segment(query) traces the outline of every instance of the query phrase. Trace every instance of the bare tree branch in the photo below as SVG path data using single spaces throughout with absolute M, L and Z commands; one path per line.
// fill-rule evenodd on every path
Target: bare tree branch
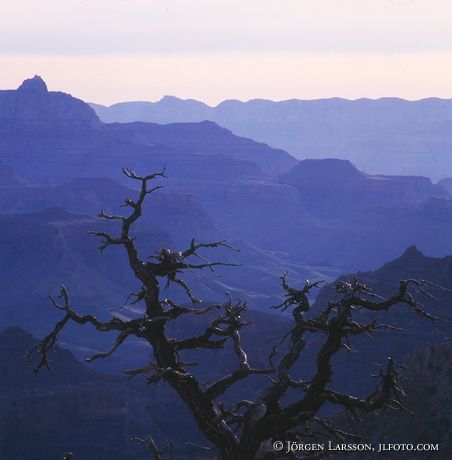
M 277 337 L 268 357 L 269 369 L 257 369 L 252 366 L 242 342 L 242 332 L 249 322 L 244 319 L 247 304 L 229 297 L 223 304 L 213 304 L 203 307 L 181 305 L 161 296 L 161 280 L 167 286 L 175 283 L 182 288 L 193 305 L 200 302 L 182 278 L 184 271 L 236 265 L 232 263 L 211 262 L 201 254 L 202 250 L 218 248 L 234 249 L 224 241 L 198 243 L 192 238 L 189 248 L 178 252 L 163 248 L 153 256 L 142 259 L 130 234 L 131 226 L 141 217 L 144 200 L 162 186 L 149 187 L 149 182 L 165 177 L 165 171 L 141 177 L 129 169 L 123 169 L 125 176 L 141 184 L 137 199 L 126 198 L 124 206 L 132 210 L 127 216 L 111 215 L 101 211 L 99 217 L 107 221 L 118 221 L 121 229 L 116 236 L 102 230 L 90 233 L 100 238 L 100 249 L 104 250 L 113 245 L 124 246 L 130 267 L 140 285 L 138 292 L 131 293 L 119 310 L 128 305 L 144 304 L 138 319 L 116 318 L 102 322 L 93 315 L 81 315 L 72 307 L 67 289 L 61 285 L 60 300 L 50 298 L 52 305 L 64 316 L 29 355 L 29 359 L 39 356 L 35 371 L 51 366 L 49 356 L 65 326 L 71 322 L 81 325 L 89 324 L 100 332 L 117 332 L 116 339 L 109 350 L 92 355 L 86 359 L 90 361 L 110 356 L 131 336 L 143 339 L 153 351 L 153 361 L 139 368 L 124 371 L 129 378 L 144 376 L 149 383 L 164 381 L 169 384 L 185 404 L 205 437 L 225 460 L 252 460 L 263 444 L 274 439 L 302 441 L 317 436 L 341 439 L 354 436 L 336 427 L 318 415 L 325 402 L 336 405 L 358 419 L 359 413 L 385 409 L 410 411 L 403 403 L 404 392 L 400 383 L 398 365 L 389 358 L 386 368 L 380 370 L 379 382 L 374 392 L 365 398 L 337 392 L 329 388 L 333 373 L 332 358 L 343 348 L 352 350 L 349 338 L 362 335 L 371 337 L 383 329 L 396 330 L 394 326 L 374 320 L 364 322 L 358 312 L 365 309 L 368 313 L 386 311 L 401 305 L 408 306 L 418 317 L 431 321 L 435 330 L 440 319 L 429 312 L 416 297 L 421 296 L 432 302 L 438 298 L 431 291 L 443 287 L 424 280 L 409 279 L 400 281 L 398 292 L 387 298 L 383 298 L 357 279 L 336 283 L 336 299 L 316 313 L 311 307 L 309 298 L 312 291 L 320 286 L 323 281 L 306 281 L 300 289 L 289 286 L 286 272 L 280 276 L 284 299 L 274 309 L 291 312 L 292 324 L 289 330 Z M 235 369 L 212 383 L 200 382 L 189 369 L 197 363 L 183 361 L 181 355 L 184 350 L 221 349 L 230 343 L 237 363 Z M 236 384 L 253 375 L 266 376 L 268 383 L 254 400 L 242 399 L 228 408 L 218 399 Z M 322 341 L 316 357 L 316 366 L 312 376 L 303 380 L 296 378 L 294 370 L 304 351 L 308 335 L 320 336 Z M 208 321 L 203 332 L 188 338 L 170 337 L 167 326 L 170 321 L 205 314 Z M 135 439 L 146 447 L 154 460 L 162 460 L 173 457 L 172 443 L 160 451 L 152 438 Z M 285 396 L 290 389 L 297 394 L 296 398 L 285 404 Z M 316 454 L 304 458 L 321 458 L 322 454 Z

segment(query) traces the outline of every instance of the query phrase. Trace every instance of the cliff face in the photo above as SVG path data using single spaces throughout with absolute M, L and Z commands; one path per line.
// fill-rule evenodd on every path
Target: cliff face
M 172 123 L 165 125 L 159 125 L 152 123 L 132 123 L 124 125 L 148 142 L 167 145 L 180 151 L 190 153 L 203 153 L 208 155 L 223 156 L 229 156 L 255 163 L 268 175 L 274 176 L 289 169 L 297 163 L 295 159 L 283 150 L 270 147 L 266 144 L 257 142 L 251 139 L 234 135 L 231 131 L 209 121 L 203 121 L 198 123 Z
M 401 331 L 381 331 L 374 335 L 374 340 L 362 337 L 357 340 L 352 341 L 352 345 L 358 352 L 354 355 L 342 356 L 337 363 L 337 373 L 339 379 L 343 379 L 347 372 L 343 372 L 341 366 L 348 370 L 349 375 L 342 384 L 349 385 L 357 391 L 364 391 L 355 384 L 358 375 L 363 376 L 370 375 L 375 369 L 374 363 L 385 363 L 388 356 L 393 356 L 398 362 L 402 362 L 406 355 L 426 346 L 437 344 L 443 341 L 442 337 L 436 333 L 431 322 L 420 317 L 411 309 L 403 305 L 398 305 L 386 312 L 381 312 L 378 316 L 380 322 L 401 328 Z M 371 287 L 373 292 L 384 297 L 388 297 L 398 292 L 400 279 L 413 279 L 426 280 L 445 287 L 450 290 L 439 290 L 432 287 L 428 290 L 438 297 L 437 303 L 420 292 L 412 291 L 418 301 L 424 305 L 426 310 L 434 315 L 446 320 L 446 322 L 439 321 L 436 325 L 445 336 L 452 336 L 452 291 L 452 256 L 441 258 L 427 257 L 415 247 L 411 246 L 401 257 L 387 263 L 377 270 L 368 272 L 359 272 L 342 276 L 338 280 L 350 280 L 354 277 Z M 326 285 L 320 290 L 314 308 L 324 308 L 331 299 L 335 298 L 335 282 L 330 285 Z M 376 315 L 366 311 L 359 311 L 356 316 L 366 322 L 372 321 Z
M 363 414 L 363 422 L 353 423 L 346 416 L 336 418 L 336 422 L 346 429 L 358 433 L 361 437 L 363 442 L 384 443 L 410 443 L 415 445 L 419 443 L 429 443 L 440 444 L 437 452 L 409 452 L 409 458 L 415 460 L 430 458 L 445 460 L 449 459 L 452 440 L 450 436 L 450 428 L 452 424 L 452 343 L 448 342 L 437 346 L 422 349 L 409 355 L 404 363 L 405 369 L 401 371 L 402 375 L 401 380 L 406 396 L 403 403 L 414 415 L 389 410 L 375 415 L 369 415 Z M 401 452 L 384 452 L 384 458 L 391 459 L 400 459 Z M 369 453 L 367 458 L 374 459 L 381 458 L 382 453 Z M 350 455 L 346 457 L 359 459 L 363 457 Z
M 375 206 L 394 206 L 407 203 L 414 205 L 428 201 L 430 197 L 449 198 L 447 191 L 439 185 L 432 184 L 431 180 L 425 177 L 368 175 L 361 172 L 347 160 L 327 159 L 325 160 L 304 160 L 279 178 L 282 183 L 294 186 L 299 191 L 301 200 L 305 207 L 314 214 L 325 217 L 343 216 L 357 209 Z
M 126 197 L 136 194 L 137 190 L 123 186 L 108 178 L 78 178 L 66 184 L 50 186 L 28 186 L 0 187 L 0 213 L 11 214 L 40 212 L 49 208 L 59 208 L 74 213 L 96 216 L 101 209 L 110 213 L 117 214 L 124 211 L 121 205 Z M 152 223 L 153 231 L 167 232 L 176 244 L 186 244 L 187 234 L 200 239 L 215 239 L 218 231 L 211 219 L 205 212 L 196 196 L 192 194 L 161 191 L 153 196 L 144 206 L 144 214 L 141 221 L 145 223 Z
M 214 181 L 197 184 L 187 182 L 174 184 L 173 189 L 178 191 L 195 195 L 199 200 L 203 207 L 216 223 L 219 229 L 246 241 L 255 246 L 275 250 L 290 251 L 290 246 L 294 239 L 299 236 L 301 231 L 309 231 L 315 226 L 316 222 L 312 215 L 306 211 L 295 188 L 287 185 L 254 180 L 230 182 L 222 181 Z
M 91 128 L 100 124 L 98 117 L 93 110 L 82 101 L 74 98 L 67 94 L 59 92 L 49 92 L 45 83 L 38 75 L 23 82 L 17 90 L 7 90 L 0 91 L 0 131 L 9 132 L 19 128 L 28 130 L 49 129 L 76 129 Z
M 344 259 L 348 258 L 351 266 L 361 270 L 366 270 L 377 267 L 386 261 L 396 258 L 406 247 L 413 244 L 426 254 L 436 257 L 441 257 L 449 253 L 452 246 L 452 200 L 430 198 L 429 201 L 415 205 L 406 204 L 392 207 L 378 206 L 357 210 L 345 220 L 346 225 L 336 232 L 337 241 L 342 241 L 344 245 L 341 254 Z
M 37 343 L 36 339 L 20 328 L 12 327 L 0 333 L 0 457 L 4 459 L 25 460 L 61 459 L 66 451 L 73 451 L 77 458 L 89 460 L 105 460 L 113 458 L 128 460 L 142 460 L 145 451 L 130 440 L 134 436 L 145 436 L 151 433 L 163 442 L 169 435 L 176 440 L 176 449 L 181 445 L 177 433 L 183 433 L 191 439 L 198 439 L 194 428 L 179 401 L 164 394 L 157 388 L 151 389 L 141 382 L 130 384 L 125 378 L 97 373 L 76 361 L 71 353 L 58 347 L 52 355 L 52 372 L 44 370 L 37 376 L 33 375 L 32 368 L 26 365 L 24 357 Z M 168 413 L 178 413 L 181 419 L 166 423 Z

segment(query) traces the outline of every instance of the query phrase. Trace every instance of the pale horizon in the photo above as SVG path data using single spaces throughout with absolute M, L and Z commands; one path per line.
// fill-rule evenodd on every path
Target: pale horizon
M 445 0 L 283 0 L 218 1 L 196 0 L 188 2 L 180 0 L 111 0 L 101 4 L 79 0 L 56 1 L 4 0 L 0 22 L 0 89 L 14 89 L 25 79 L 40 74 L 51 90 L 64 91 L 86 101 L 107 105 L 127 101 L 156 101 L 167 95 L 202 101 L 211 106 L 228 99 L 248 100 L 255 99 L 283 100 L 339 97 L 349 99 L 392 97 L 415 100 L 433 97 L 452 99 L 452 29 L 449 24 L 452 13 L 452 2 Z

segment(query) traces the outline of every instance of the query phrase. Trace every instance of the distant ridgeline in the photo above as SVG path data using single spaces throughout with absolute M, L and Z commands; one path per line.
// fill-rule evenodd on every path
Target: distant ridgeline
M 0 288 L 3 294 L 0 303 L 0 328 L 20 324 L 33 332 L 45 330 L 56 314 L 49 306 L 47 297 L 63 282 L 70 290 L 78 306 L 99 305 L 106 317 L 111 314 L 106 309 L 121 305 L 134 286 L 121 251 L 108 251 L 101 257 L 97 250 L 97 242 L 87 236 L 87 231 L 107 228 L 96 217 L 99 211 L 122 213 L 123 198 L 137 193 L 119 172 L 123 166 L 130 167 L 141 173 L 158 172 L 165 164 L 168 178 L 160 183 L 165 189 L 153 194 L 135 231 L 138 243 L 147 256 L 164 246 L 178 251 L 188 246 L 192 237 L 206 241 L 227 239 L 241 252 L 217 251 L 207 257 L 243 265 L 220 270 L 219 275 L 191 273 L 187 280 L 200 298 L 218 301 L 226 291 L 249 301 L 250 308 L 262 309 L 277 303 L 280 296 L 279 275 L 286 269 L 294 282 L 309 279 L 333 280 L 342 273 L 373 269 L 397 257 L 414 244 L 428 256 L 441 257 L 452 253 L 452 204 L 449 180 L 434 185 L 427 177 L 364 174 L 348 161 L 333 159 L 299 161 L 285 152 L 234 134 L 210 121 L 161 125 L 153 123 L 103 123 L 89 105 L 64 93 L 50 92 L 40 77 L 33 77 L 15 90 L 0 91 Z M 80 338 L 72 332 L 67 342 L 77 348 Z M 176 288 L 172 294 L 180 300 L 184 294 Z
M 290 100 L 278 102 L 259 99 L 243 102 L 236 100 L 226 100 L 213 108 L 196 100 L 184 100 L 168 96 L 157 102 L 123 102 L 107 107 L 96 104 L 91 104 L 103 121 L 110 122 L 144 121 L 162 123 L 211 120 L 237 133 L 285 150 L 298 158 L 327 158 L 331 157 L 351 160 L 360 170 L 375 174 L 394 174 L 425 175 L 435 180 L 452 176 L 452 99 L 429 98 L 417 101 L 409 101 L 397 98 L 366 99 L 350 100 L 336 98 L 313 100 Z
M 168 125 L 164 126 L 146 123 L 112 124 L 101 123 L 94 111 L 89 105 L 65 93 L 49 92 L 43 80 L 37 76 L 24 82 L 17 90 L 0 91 L 0 158 L 15 167 L 19 174 L 35 180 L 54 182 L 79 176 L 110 175 L 118 176 L 118 172 L 127 158 L 130 166 L 149 170 L 161 167 L 166 162 L 173 177 L 181 176 L 190 178 L 215 174 L 218 180 L 240 177 L 263 177 L 277 174 L 296 164 L 296 160 L 286 153 L 235 135 L 211 122 Z M 47 163 L 43 169 L 43 162 Z
M 284 151 L 241 137 L 211 121 L 163 124 L 139 122 L 111 123 L 101 122 L 91 106 L 65 93 L 49 92 L 41 78 L 36 76 L 15 89 L 0 92 L 0 329 L 18 325 L 42 337 L 61 313 L 49 306 L 48 295 L 56 293 L 61 282 L 69 289 L 73 303 L 81 313 L 92 312 L 102 319 L 120 315 L 133 316 L 133 310 L 117 312 L 127 295 L 137 287 L 129 272 L 123 252 L 113 248 L 100 256 L 95 239 L 86 236 L 89 230 L 115 232 L 114 222 L 98 222 L 99 209 L 112 214 L 124 213 L 123 200 L 138 191 L 119 172 L 125 166 L 144 174 L 160 171 L 165 164 L 168 178 L 158 184 L 166 187 L 151 196 L 133 233 L 145 258 L 163 247 L 178 251 L 189 246 L 192 237 L 202 241 L 228 240 L 240 253 L 223 250 L 207 253 L 208 258 L 242 266 L 224 268 L 215 274 L 190 273 L 185 280 L 197 297 L 216 302 L 223 299 L 225 291 L 248 301 L 253 322 L 243 336 L 254 364 L 263 366 L 264 339 L 279 335 L 287 326 L 286 318 L 270 316 L 268 307 L 280 303 L 279 275 L 287 269 L 291 285 L 302 285 L 305 279 L 331 281 L 348 272 L 368 283 L 379 294 L 390 295 L 401 278 L 421 278 L 452 287 L 452 178 L 434 184 L 429 177 L 384 175 L 399 158 L 393 154 L 380 170 L 381 158 L 374 152 L 366 170 L 377 174 L 365 174 L 349 161 L 332 158 L 347 142 L 339 143 L 322 159 L 299 161 Z M 90 447 L 101 449 L 97 421 L 109 428 L 111 449 L 129 460 L 140 459 L 129 445 L 130 432 L 175 438 L 185 425 L 155 425 L 150 415 L 180 413 L 172 398 L 160 405 L 161 395 L 145 400 L 134 387 L 83 368 L 66 352 L 58 351 L 55 363 L 61 366 L 55 388 L 47 375 L 34 387 L 17 366 L 25 348 L 32 346 L 36 339 L 15 326 L 0 334 L 0 458 L 35 459 L 22 440 L 24 419 L 34 421 L 25 427 L 28 441 L 52 458 L 71 447 L 75 434 L 88 444 L 78 442 L 80 458 L 101 458 Z M 337 387 L 351 387 L 371 370 L 369 362 L 380 362 L 395 351 L 398 360 L 406 353 L 439 341 L 428 324 L 395 308 L 384 322 L 405 326 L 405 333 L 384 333 L 381 341 L 357 341 L 355 361 L 339 356 Z M 70 327 L 62 336 L 62 344 L 80 358 L 90 351 L 108 350 L 112 337 Z M 100 364 L 112 372 L 144 364 L 148 356 L 139 342 L 129 341 L 118 355 Z M 260 116 L 254 110 L 248 116 L 265 126 L 265 108 L 290 106 L 254 102 L 248 105 L 232 102 L 223 106 L 260 107 Z M 451 295 L 447 293 L 438 305 L 427 305 L 436 314 L 450 319 Z M 323 125 L 326 116 L 323 110 L 303 113 L 304 126 Z M 402 168 L 425 164 L 416 143 Z M 433 146 L 447 130 L 431 116 L 425 119 L 439 135 L 428 134 Z M 312 101 L 312 107 L 332 104 L 373 107 L 377 102 Z M 227 358 L 206 358 L 209 372 L 223 371 Z M 444 176 L 452 174 L 433 149 L 429 167 L 442 169 Z M 317 303 L 323 305 L 336 294 L 328 285 L 318 294 Z M 269 123 L 265 130 L 290 137 L 290 122 L 285 132 L 281 125 Z M 177 301 L 187 301 L 182 289 L 176 288 L 169 295 Z M 391 133 L 403 144 L 418 138 Z M 377 129 L 387 129 L 378 112 L 374 119 Z M 352 144 L 369 159 L 366 143 Z M 424 136 L 420 117 L 415 129 Z M 184 106 L 185 102 L 168 100 L 164 102 Z M 144 415 L 138 407 L 152 407 Z M 49 439 L 56 429 L 62 436 Z M 442 329 L 451 335 L 450 323 Z M 441 138 L 447 148 L 448 133 Z M 418 106 L 426 110 L 429 106 L 425 101 Z M 79 412 L 86 405 L 92 412 Z M 448 102 L 431 101 L 432 106 Z M 96 390 L 108 386 L 102 395 Z M 128 417 L 129 410 L 138 417 Z M 45 416 L 46 425 L 38 423 Z
M 83 235 L 98 222 L 94 219 L 100 209 L 118 213 L 124 198 L 133 192 L 119 171 L 125 166 L 144 173 L 158 171 L 166 164 L 168 179 L 161 183 L 166 187 L 151 197 L 141 222 L 152 227 L 139 230 L 150 237 L 149 254 L 162 244 L 179 249 L 187 244 L 192 236 L 204 239 L 229 239 L 242 249 L 241 255 L 218 254 L 245 265 L 240 269 L 229 269 L 223 279 L 212 277 L 209 282 L 195 280 L 205 293 L 216 296 L 228 290 L 252 299 L 254 306 L 264 307 L 278 299 L 278 274 L 288 267 L 294 277 L 332 279 L 340 272 L 374 268 L 399 255 L 413 243 L 428 255 L 441 256 L 452 253 L 452 202 L 450 198 L 450 179 L 434 185 L 427 177 L 364 174 L 348 161 L 333 159 L 299 161 L 285 152 L 237 135 L 209 121 L 160 125 L 152 122 L 103 123 L 89 105 L 67 94 L 48 91 L 42 78 L 35 76 L 15 90 L 0 91 L 0 213 L 11 215 L 3 218 L 4 233 L 14 239 L 18 234 L 24 243 L 15 247 L 19 256 L 28 241 L 34 255 L 33 240 L 42 232 L 49 232 L 49 252 L 35 255 L 41 265 L 54 256 L 63 262 L 69 253 L 78 260 L 87 257 L 75 267 L 95 267 L 95 243 Z M 61 267 L 50 264 L 51 277 L 38 296 L 44 295 L 58 280 Z M 6 260 L 12 257 L 11 242 L 6 236 L 0 242 L 0 252 Z M 183 102 L 167 98 L 165 104 L 185 106 Z M 42 212 L 49 208 L 61 208 L 65 213 Z M 26 213 L 18 218 L 12 214 Z

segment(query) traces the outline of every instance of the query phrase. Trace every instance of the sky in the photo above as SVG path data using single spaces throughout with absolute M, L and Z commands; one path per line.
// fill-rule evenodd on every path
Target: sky
M 61 90 L 87 101 L 108 104 L 129 100 L 157 100 L 166 95 L 198 99 L 213 105 L 225 99 L 247 100 L 257 98 L 280 100 L 296 98 L 311 99 L 335 96 L 349 98 L 394 96 L 415 99 L 434 96 L 452 98 L 452 0 L 446 0 L 99 0 L 2 0 L 0 20 L 0 89 L 16 88 L 23 79 L 39 74 L 44 78 L 50 90 Z

